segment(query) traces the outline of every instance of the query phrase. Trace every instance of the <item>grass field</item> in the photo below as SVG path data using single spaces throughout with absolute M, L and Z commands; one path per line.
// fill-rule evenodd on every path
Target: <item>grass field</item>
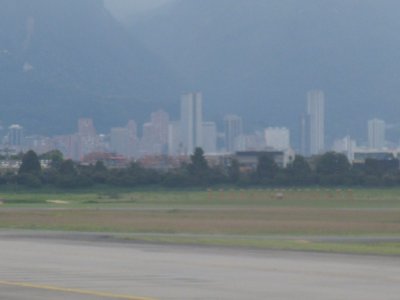
M 257 248 L 325 251 L 355 253 L 400 255 L 400 189 L 318 189 L 291 189 L 281 190 L 273 189 L 178 191 L 159 190 L 153 191 L 104 190 L 68 193 L 61 193 L 57 191 L 15 192 L 0 192 L 0 229 L 27 229 L 102 232 L 121 234 L 128 239 L 152 242 L 252 247 Z

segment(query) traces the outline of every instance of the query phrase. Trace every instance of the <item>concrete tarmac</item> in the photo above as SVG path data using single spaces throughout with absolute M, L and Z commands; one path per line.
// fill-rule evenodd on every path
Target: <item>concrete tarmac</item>
M 10 235 L 0 234 L 0 299 L 11 300 L 93 300 L 108 299 L 153 300 L 158 299 L 175 300 L 216 299 L 220 300 L 247 299 L 348 300 L 374 300 L 378 299 L 393 300 L 400 300 L 400 257 L 361 256 L 294 252 L 265 251 L 211 247 L 175 246 L 131 243 L 90 239 L 90 240 L 66 238 L 64 234 L 57 238 L 47 239 L 42 236 Z

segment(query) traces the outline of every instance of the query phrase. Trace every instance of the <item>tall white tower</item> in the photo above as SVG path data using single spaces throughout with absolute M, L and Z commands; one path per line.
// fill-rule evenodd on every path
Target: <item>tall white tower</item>
M 196 93 L 190 93 L 182 95 L 181 102 L 181 130 L 180 130 L 182 142 L 183 152 L 188 155 L 193 153 L 196 147 L 202 147 L 203 143 L 202 142 L 203 137 L 202 128 L 203 124 L 202 109 L 202 94 L 198 92 Z
M 23 131 L 23 127 L 17 124 L 14 124 L 9 127 L 8 139 L 10 147 L 11 146 L 19 149 L 23 144 L 23 138 L 24 140 Z
M 307 92 L 307 115 L 309 122 L 309 155 L 315 155 L 320 154 L 324 151 L 325 145 L 325 108 L 324 110 L 325 103 L 325 99 L 323 91 L 319 90 L 315 90 Z
M 243 125 L 242 118 L 236 115 L 228 115 L 224 117 L 224 125 L 225 137 L 226 151 L 230 153 L 236 152 L 235 151 L 235 142 L 236 138 L 237 138 L 243 134 Z
M 386 125 L 385 121 L 378 119 L 373 119 L 368 121 L 368 142 L 369 148 L 374 149 L 381 149 L 385 147 L 386 137 L 385 139 Z
M 215 122 L 203 122 L 203 147 L 204 153 L 208 154 L 211 153 L 216 153 L 217 151 L 217 127 Z

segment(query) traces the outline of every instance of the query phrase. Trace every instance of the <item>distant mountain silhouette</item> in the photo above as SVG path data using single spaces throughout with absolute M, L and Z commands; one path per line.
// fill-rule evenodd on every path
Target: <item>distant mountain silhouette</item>
M 328 139 L 349 133 L 365 137 L 367 119 L 374 117 L 384 118 L 389 122 L 398 123 L 400 107 L 400 21 L 398 14 L 400 2 L 393 0 L 327 0 L 180 0 L 169 6 L 132 21 L 131 30 L 135 36 L 155 53 L 163 57 L 170 67 L 191 83 L 187 88 L 204 91 L 206 111 L 210 117 L 220 117 L 223 113 L 231 111 L 243 115 L 251 127 L 261 127 L 269 125 L 287 125 L 298 134 L 299 115 L 305 111 L 306 91 L 317 88 L 325 91 L 327 102 L 327 121 Z
M 155 55 L 139 44 L 118 22 L 113 19 L 100 0 L 0 0 L 0 120 L 6 123 L 22 123 L 30 132 L 51 133 L 67 132 L 74 129 L 78 117 L 93 117 L 100 129 L 123 124 L 130 118 L 144 119 L 149 111 L 177 100 L 180 90 L 174 76 Z

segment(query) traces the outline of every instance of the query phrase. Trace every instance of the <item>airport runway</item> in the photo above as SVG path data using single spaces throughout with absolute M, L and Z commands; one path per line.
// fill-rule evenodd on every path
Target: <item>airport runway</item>
M 400 259 L 396 257 L 341 255 L 294 252 L 263 251 L 205 247 L 153 245 L 121 242 L 92 238 L 66 238 L 65 234 L 57 238 L 29 237 L 17 234 L 0 233 L 0 299 L 11 300 L 100 300 L 115 299 L 140 300 L 169 299 L 173 300 L 208 299 L 228 300 L 237 299 L 261 299 L 332 300 L 349 299 L 353 300 L 400 299 Z

